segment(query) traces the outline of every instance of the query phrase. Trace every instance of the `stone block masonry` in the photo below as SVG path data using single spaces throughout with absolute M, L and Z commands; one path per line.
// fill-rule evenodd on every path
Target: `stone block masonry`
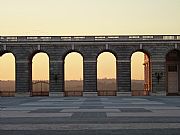
M 151 84 L 152 84 L 150 92 L 153 94 L 160 93 L 168 93 L 168 85 L 167 80 L 168 80 L 166 64 L 166 57 L 168 53 L 174 50 L 180 51 L 180 35 L 127 35 L 123 36 L 0 36 L 0 56 L 6 53 L 11 53 L 15 56 L 16 64 L 16 93 L 26 93 L 32 91 L 32 59 L 34 55 L 40 52 L 46 53 L 49 57 L 50 67 L 49 71 L 50 77 L 49 84 L 50 92 L 64 92 L 64 59 L 68 53 L 75 52 L 80 53 L 83 57 L 83 69 L 84 77 L 83 92 L 97 92 L 97 56 L 103 52 L 109 52 L 113 53 L 116 58 L 117 63 L 116 65 L 117 92 L 131 92 L 131 55 L 135 52 L 140 51 L 146 53 L 150 59 L 151 67 Z M 157 73 L 162 73 L 162 75 L 158 81 L 157 79 Z M 180 88 L 180 85 L 178 81 L 178 88 Z

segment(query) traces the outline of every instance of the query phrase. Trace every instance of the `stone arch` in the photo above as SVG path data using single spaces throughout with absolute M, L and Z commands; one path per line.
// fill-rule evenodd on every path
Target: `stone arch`
M 99 56 L 100 55 L 105 52 L 107 52 L 113 54 L 113 55 L 116 59 L 117 61 L 118 57 L 117 52 L 111 49 L 103 49 L 99 51 L 96 56 L 96 61 Z
M 9 50 L 0 50 L 0 57 L 7 53 L 11 53 L 14 57 L 16 60 L 16 55 L 13 51 Z
M 117 57 L 116 53 L 111 50 L 106 50 L 102 51 L 99 53 L 98 54 L 96 61 L 97 59 L 97 87 L 98 95 L 101 96 L 115 96 L 117 91 L 117 63 L 116 63 L 117 61 Z M 99 69 L 100 67 L 98 66 L 103 66 L 98 64 L 100 63 L 99 62 L 98 59 L 102 57 L 103 57 L 104 54 L 112 55 L 110 57 L 112 56 L 112 60 L 114 60 L 114 63 L 112 64 L 115 64 L 114 67 L 115 73 L 114 73 L 115 75 L 111 78 L 107 78 L 107 74 L 105 78 L 98 78 L 99 74 Z M 109 68 L 108 71 L 109 73 Z M 104 63 L 103 65 L 104 66 Z
M 180 51 L 180 50 L 176 49 L 173 49 L 169 50 L 166 54 L 166 59 L 168 59 L 168 56 L 174 53 L 176 53 L 176 56 L 178 57 L 174 57 L 174 55 L 169 58 L 172 59 L 174 60 L 172 61 L 177 61 L 180 56 L 179 57 L 180 53 L 179 55 Z M 175 59 L 173 59 L 173 58 L 174 58 Z
M 45 53 L 49 58 L 50 60 L 50 55 L 47 51 L 43 50 L 35 50 L 30 53 L 28 58 L 30 59 L 28 60 L 32 60 L 35 55 L 39 53 Z
M 170 48 L 169 48 L 165 51 L 163 56 L 165 61 L 166 59 L 168 54 L 172 52 L 173 51 L 178 51 L 176 52 L 180 51 L 180 48 L 176 48 L 172 47 Z
M 0 82 L 1 83 L 0 86 L 2 86 L 0 90 L 0 96 L 15 96 L 16 90 L 15 83 L 16 85 L 16 69 L 15 71 L 16 67 L 16 57 L 13 52 L 8 50 L 3 50 L 5 51 L 0 51 L 0 57 L 2 57 L 7 54 L 11 54 L 11 56 L 10 56 L 12 61 L 13 61 L 14 76 L 13 80 L 6 80 L 7 78 L 4 80 Z M 4 62 L 3 66 L 4 64 L 6 65 Z M 8 69 L 6 67 L 4 68 Z M 10 66 L 9 64 L 8 67 Z M 11 73 L 10 71 L 9 73 Z
M 137 52 L 141 52 L 145 54 L 149 57 L 150 60 L 151 58 L 151 52 L 147 51 L 149 50 L 143 49 L 137 49 L 133 51 L 130 53 L 130 60 L 132 56 L 132 55 Z
M 49 96 L 49 89 L 50 73 L 50 55 L 46 52 L 42 50 L 36 50 L 32 52 L 30 56 L 29 54 L 29 71 L 30 83 L 29 81 L 30 85 L 30 88 L 31 96 Z M 33 77 L 32 72 L 33 74 L 33 68 L 32 66 L 33 58 L 37 55 L 41 53 L 44 54 L 47 56 L 48 60 L 48 80 L 37 80 L 33 82 Z
M 166 55 L 166 94 L 169 95 L 180 95 L 180 50 L 176 49 L 173 49 L 169 51 Z
M 64 72 L 63 72 L 64 74 L 63 76 L 64 80 L 64 95 L 67 96 L 82 96 L 83 94 L 83 89 L 84 83 L 83 85 L 84 79 L 83 72 L 84 58 L 82 53 L 76 50 L 69 50 L 69 51 L 64 54 L 66 55 L 63 55 L 63 59 L 64 65 L 63 63 L 64 68 L 63 66 Z M 66 80 L 68 77 L 65 76 L 68 75 L 68 71 L 66 71 L 66 68 L 70 67 L 69 66 L 66 61 L 68 59 L 72 59 L 72 56 L 70 55 L 74 55 L 72 54 L 78 55 L 74 57 L 78 58 L 78 61 L 76 65 L 74 65 L 73 60 L 71 64 L 73 64 L 74 70 L 78 71 L 76 73 L 80 70 L 78 69 L 79 70 L 75 69 L 79 66 L 83 66 L 81 67 L 80 80 L 74 79 Z M 79 62 L 79 57 L 81 59 Z M 74 86 L 73 87 L 72 89 L 72 86 L 73 85 L 76 85 Z M 73 84 L 71 85 L 69 84 Z M 68 58 L 69 57 L 71 58 Z M 74 71 L 73 72 L 74 74 Z
M 84 56 L 83 52 L 77 49 L 72 50 L 71 48 L 70 50 L 66 50 L 62 55 L 62 60 L 64 61 L 67 55 L 74 52 L 80 54 L 84 60 Z
M 151 92 L 152 82 L 151 60 L 151 56 L 150 53 L 146 50 L 142 49 L 138 49 L 134 51 L 131 54 L 131 87 L 132 95 L 137 96 L 145 96 L 149 95 L 150 90 Z M 134 54 L 138 53 L 139 52 L 144 54 L 142 55 L 144 55 L 142 59 L 143 59 L 143 65 L 141 65 L 145 67 L 142 67 L 144 71 L 143 70 L 144 77 L 139 80 L 138 78 L 139 81 L 135 80 L 132 80 L 133 71 L 132 70 L 134 67 L 134 65 L 132 65 L 132 59 Z M 138 70 L 136 73 L 138 72 L 139 74 Z M 140 81 L 141 79 L 143 80 L 141 81 Z M 138 69 L 139 71 L 139 68 Z

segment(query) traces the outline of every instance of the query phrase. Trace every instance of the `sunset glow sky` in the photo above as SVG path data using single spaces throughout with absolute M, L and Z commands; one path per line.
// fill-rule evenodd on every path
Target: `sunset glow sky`
M 114 35 L 147 34 L 180 34 L 180 0 L 0 0 L 0 36 L 21 35 L 44 35 L 49 36 L 60 35 Z M 4 79 L 6 80 L 13 79 L 14 74 L 12 69 L 13 61 L 10 54 L 6 56 L 0 57 L 0 80 Z M 99 78 L 105 78 L 103 77 L 111 78 L 115 77 L 115 67 L 113 63 L 113 57 L 109 54 L 105 54 L 99 63 L 99 67 L 105 67 L 100 63 L 104 63 L 111 66 L 106 66 L 107 70 L 102 68 L 102 72 L 98 71 Z M 39 60 L 41 62 L 33 62 L 34 70 L 34 79 L 47 79 L 49 75 L 45 75 L 45 71 L 47 74 L 48 66 L 43 66 L 43 71 L 41 66 L 36 65 L 35 63 L 42 65 L 48 65 L 47 57 L 40 56 L 33 59 Z M 76 70 L 73 70 L 82 67 L 81 63 L 75 64 L 77 68 L 72 69 L 72 67 L 67 64 L 77 60 L 78 55 L 74 55 L 66 61 L 67 67 L 66 72 L 67 79 L 78 79 L 82 78 L 82 71 Z M 138 56 L 131 61 L 135 63 L 132 69 L 133 74 L 132 78 L 137 79 L 143 79 L 143 68 L 137 66 L 142 65 L 143 55 L 141 54 L 135 54 Z M 38 71 L 38 66 L 43 73 Z

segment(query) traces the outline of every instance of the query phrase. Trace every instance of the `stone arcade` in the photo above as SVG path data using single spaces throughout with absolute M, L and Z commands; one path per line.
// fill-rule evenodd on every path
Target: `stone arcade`
M 116 67 L 117 93 L 122 94 L 126 94 L 131 93 L 131 55 L 135 52 L 140 51 L 145 53 L 145 90 L 152 95 L 180 95 L 180 35 L 127 35 L 121 36 L 0 36 L 0 56 L 6 53 L 11 53 L 15 56 L 16 68 L 16 93 L 25 93 L 30 92 L 32 95 L 32 59 L 34 55 L 40 52 L 46 53 L 49 57 L 50 70 L 49 72 L 50 76 L 49 81 L 49 91 L 58 93 L 59 92 L 64 92 L 64 59 L 66 55 L 72 52 L 76 52 L 80 53 L 83 57 L 83 73 L 84 79 L 83 88 L 83 92 L 97 92 L 97 56 L 103 52 L 111 52 L 116 58 Z M 2 96 L 7 94 L 8 92 L 4 92 L 0 90 Z M 102 95 L 114 95 L 111 93 L 102 93 Z

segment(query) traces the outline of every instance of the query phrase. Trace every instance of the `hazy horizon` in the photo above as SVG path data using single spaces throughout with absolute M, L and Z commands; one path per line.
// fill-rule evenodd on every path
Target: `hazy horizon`
M 98 79 L 97 82 L 97 90 L 117 90 L 117 84 L 115 79 Z M 66 91 L 69 90 L 82 90 L 83 92 L 83 80 L 65 80 L 64 90 Z M 15 90 L 15 83 L 14 79 L 13 81 L 1 81 L 0 79 L 0 86 L 1 90 Z M 131 90 L 143 90 L 144 88 L 144 81 L 142 80 L 132 80 L 131 83 Z M 37 83 L 35 82 L 39 80 L 33 80 L 33 90 L 39 91 L 43 90 L 40 88 L 45 88 L 45 90 L 49 91 L 49 84 L 41 82 Z

